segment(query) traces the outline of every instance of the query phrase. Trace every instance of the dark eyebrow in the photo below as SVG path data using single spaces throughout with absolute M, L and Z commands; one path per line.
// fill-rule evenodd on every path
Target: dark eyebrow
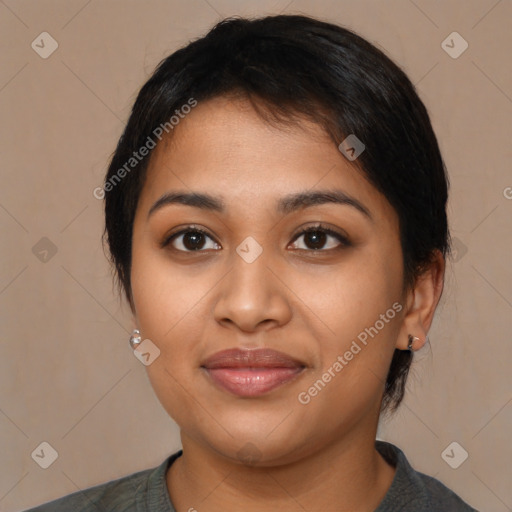
M 225 205 L 221 198 L 214 197 L 208 194 L 183 192 L 170 192 L 165 194 L 161 197 L 153 204 L 148 213 L 148 218 L 155 212 L 165 206 L 171 204 L 181 204 L 207 210 L 215 211 L 221 213 L 225 210 Z
M 316 205 L 331 203 L 352 206 L 371 220 L 373 219 L 368 208 L 355 198 L 340 190 L 321 190 L 319 191 L 308 191 L 299 193 L 291 194 L 282 198 L 278 202 L 277 211 L 283 214 L 288 214 L 299 209 L 306 208 Z
M 371 220 L 373 219 L 368 208 L 355 198 L 340 190 L 323 190 L 318 191 L 308 191 L 291 194 L 279 199 L 277 203 L 277 211 L 285 215 L 295 211 L 317 205 L 331 203 L 352 206 Z M 148 218 L 156 211 L 169 204 L 181 204 L 221 213 L 225 212 L 225 204 L 222 198 L 203 193 L 177 192 L 168 192 L 158 199 L 149 210 L 148 214 Z

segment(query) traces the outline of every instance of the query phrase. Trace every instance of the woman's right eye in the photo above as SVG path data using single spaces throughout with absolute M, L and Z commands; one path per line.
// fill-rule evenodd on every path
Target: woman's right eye
M 166 238 L 162 245 L 164 247 L 171 245 L 173 249 L 182 252 L 196 252 L 205 249 L 206 239 L 210 239 L 213 243 L 214 247 L 206 247 L 206 249 L 217 249 L 221 247 L 208 235 L 206 231 L 196 228 L 186 228 Z

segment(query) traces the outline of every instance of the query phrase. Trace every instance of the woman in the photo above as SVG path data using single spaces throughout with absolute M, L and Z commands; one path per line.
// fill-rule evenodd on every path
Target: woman
M 439 481 L 413 470 L 400 448 L 375 439 L 380 414 L 393 412 L 400 404 L 413 354 L 424 345 L 442 292 L 449 237 L 446 212 L 448 182 L 440 151 L 425 108 L 405 74 L 373 45 L 344 28 L 302 16 L 276 16 L 252 20 L 228 18 L 204 36 L 166 58 L 141 90 L 110 165 L 103 187 L 94 193 L 105 197 L 106 237 L 118 282 L 130 305 L 137 328 L 129 342 L 147 369 L 152 386 L 164 408 L 180 427 L 183 449 L 165 459 L 161 465 L 42 505 L 32 511 L 118 510 L 130 511 L 323 510 L 350 511 L 475 511 Z

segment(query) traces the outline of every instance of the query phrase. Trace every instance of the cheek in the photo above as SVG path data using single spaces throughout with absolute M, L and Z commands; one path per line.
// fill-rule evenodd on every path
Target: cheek
M 380 245 L 379 249 L 363 251 L 339 267 L 336 272 L 331 271 L 321 278 L 301 275 L 297 280 L 297 286 L 302 289 L 306 304 L 322 321 L 315 324 L 321 327 L 313 334 L 317 341 L 317 351 L 321 355 L 318 367 L 304 387 L 304 401 L 315 402 L 311 410 L 330 404 L 343 403 L 345 407 L 364 407 L 380 396 L 379 392 L 384 384 L 400 327 L 401 312 L 404 308 L 401 303 L 402 287 L 401 247 Z
M 132 254 L 132 290 L 138 326 L 144 339 L 148 338 L 160 349 L 160 355 L 151 364 L 145 367 L 149 379 L 156 396 L 169 415 L 179 424 L 195 425 L 205 421 L 196 408 L 190 406 L 191 383 L 200 357 L 200 345 L 196 341 L 202 338 L 201 331 L 202 327 L 197 312 L 201 305 L 201 299 L 205 294 L 204 288 L 208 283 L 203 279 L 195 278 L 163 258 L 157 252 L 145 249 L 137 249 Z
M 306 306 L 310 307 L 330 329 L 332 335 L 343 340 L 351 339 L 378 320 L 381 314 L 385 314 L 393 304 L 401 299 L 402 266 L 399 251 L 385 250 L 381 246 L 380 250 L 368 250 L 355 253 L 339 265 L 324 269 L 322 274 L 298 273 L 294 280 L 294 288 L 304 301 Z
M 171 344 L 176 348 L 187 346 L 186 340 L 177 340 L 177 335 L 183 332 L 183 326 L 187 325 L 196 308 L 200 307 L 201 299 L 205 294 L 205 290 L 214 285 L 202 274 L 200 275 L 190 267 L 186 268 L 173 264 L 161 252 L 143 248 L 138 250 L 134 250 L 132 262 L 132 289 L 137 319 L 141 331 L 144 336 L 154 340 L 158 344 Z M 193 332 L 186 331 L 192 336 Z M 186 343 L 177 343 L 182 341 Z
M 146 367 L 152 385 L 165 408 L 174 414 L 191 400 L 186 391 L 196 379 L 200 364 L 205 355 L 207 345 L 211 346 L 211 331 L 214 324 L 212 309 L 216 290 L 220 286 L 219 280 L 227 269 L 205 264 L 191 264 L 175 263 L 163 250 L 156 250 L 146 245 L 134 251 L 132 261 L 132 288 L 137 320 L 142 336 L 151 340 L 160 349 L 160 356 L 150 365 Z

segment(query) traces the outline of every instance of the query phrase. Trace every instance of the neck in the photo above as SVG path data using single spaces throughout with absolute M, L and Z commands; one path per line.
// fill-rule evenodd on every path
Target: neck
M 176 510 L 180 512 L 192 510 L 213 512 L 238 509 L 243 502 L 244 512 L 278 509 L 282 512 L 308 510 L 368 511 L 373 512 L 383 499 L 393 480 L 395 469 L 386 462 L 375 448 L 375 432 L 352 434 L 325 446 L 319 451 L 288 464 L 275 466 L 248 466 L 227 458 L 201 445 L 182 433 L 183 454 L 173 463 L 166 476 L 169 493 Z

